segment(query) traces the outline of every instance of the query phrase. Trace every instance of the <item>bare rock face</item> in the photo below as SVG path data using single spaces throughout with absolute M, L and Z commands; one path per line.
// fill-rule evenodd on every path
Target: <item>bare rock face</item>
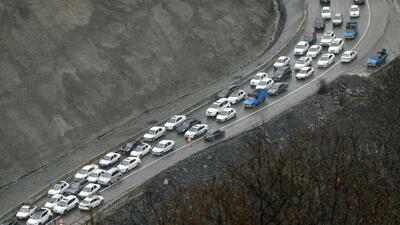
M 82 0 L 0 0 L 0 132 L 0 187 L 43 166 L 68 152 L 91 135 L 127 117 L 133 117 L 147 110 L 160 106 L 167 101 L 175 99 L 218 79 L 237 69 L 239 64 L 246 63 L 262 51 L 273 32 L 273 22 L 275 15 L 272 1 L 258 0 Z

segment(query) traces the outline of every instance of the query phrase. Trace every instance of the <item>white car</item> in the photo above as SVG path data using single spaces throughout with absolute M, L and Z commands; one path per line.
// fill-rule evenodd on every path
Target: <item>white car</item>
M 318 61 L 318 67 L 327 67 L 334 63 L 335 59 L 335 55 L 331 53 L 327 53 L 327 54 L 322 55 Z
M 79 206 L 79 201 L 77 197 L 73 195 L 69 195 L 69 196 L 64 197 L 61 201 L 56 204 L 53 209 L 53 212 L 57 214 L 64 214 L 69 211 Z
M 236 104 L 245 99 L 246 95 L 246 92 L 244 90 L 238 89 L 240 90 L 237 90 L 231 94 L 228 98 L 228 100 L 231 104 L 232 105 Z
M 60 194 L 55 194 L 57 195 L 54 195 L 45 202 L 44 207 L 48 208 L 49 209 L 53 209 L 56 204 L 64 198 L 64 196 Z
M 39 225 L 46 224 L 46 223 L 53 215 L 50 209 L 44 208 L 42 208 L 38 210 L 28 219 L 27 224 L 28 225 Z
M 99 177 L 106 171 L 102 169 L 97 169 L 93 170 L 89 175 L 88 174 L 87 181 L 91 183 L 95 183 L 97 182 Z
M 154 141 L 159 138 L 165 135 L 166 134 L 166 130 L 165 127 L 157 126 L 153 126 L 155 127 L 150 128 L 147 132 L 143 137 L 144 141 Z
M 332 20 L 332 24 L 335 26 L 338 26 L 342 24 L 343 22 L 343 17 L 341 13 L 335 13 Z
M 79 180 L 86 179 L 91 172 L 96 169 L 98 169 L 98 166 L 93 164 L 89 164 L 91 165 L 87 165 L 83 167 L 75 174 L 74 178 L 77 180 Z
M 321 38 L 320 43 L 321 46 L 324 47 L 328 47 L 331 43 L 336 37 L 336 36 L 333 31 L 328 31 L 326 32 L 325 32 Z
M 341 62 L 347 63 L 353 61 L 357 56 L 357 52 L 355 51 L 345 51 L 341 57 Z
M 237 113 L 235 109 L 231 108 L 227 109 L 226 109 L 218 115 L 216 119 L 218 123 L 219 122 L 225 122 L 231 119 L 236 117 Z
M 138 157 L 141 158 L 150 152 L 151 152 L 151 148 L 152 149 L 150 145 L 146 143 L 142 143 L 141 145 L 136 146 L 134 150 L 132 152 L 131 150 L 130 156 L 134 157 Z
M 37 208 L 37 206 L 35 205 L 23 205 L 19 210 L 16 215 L 16 218 L 21 220 L 29 218 L 35 211 Z
M 187 132 L 186 130 L 185 135 L 184 133 L 185 138 L 189 138 L 193 139 L 198 137 L 206 133 L 208 129 L 208 125 L 206 124 L 198 124 L 191 127 Z
M 325 19 L 331 19 L 332 13 L 330 7 L 325 6 L 324 8 L 323 6 L 321 13 L 321 17 Z
M 87 198 L 85 197 L 91 196 L 95 194 L 100 190 L 101 186 L 98 184 L 92 183 L 87 184 L 83 189 L 82 189 L 78 195 L 82 198 Z
M 308 78 L 313 75 L 314 71 L 314 68 L 310 67 L 305 67 L 301 69 L 300 70 L 296 75 L 296 79 L 299 80 L 303 80 L 307 78 Z
M 280 56 L 275 62 L 273 65 L 273 66 L 275 69 L 285 66 L 289 65 L 290 61 L 290 57 L 284 56 Z
M 304 41 L 301 41 L 295 46 L 294 51 L 294 55 L 305 55 L 309 48 L 310 47 L 308 42 Z
M 79 207 L 80 210 L 88 211 L 102 204 L 104 200 L 105 199 L 101 196 L 97 195 L 95 195 L 87 197 L 80 202 Z
M 328 49 L 329 54 L 330 53 L 337 54 L 341 53 L 344 47 L 344 43 L 343 39 L 339 38 L 337 38 L 333 40 Z
M 350 9 L 350 13 L 349 13 L 351 18 L 355 18 L 360 16 L 360 9 L 358 5 L 351 5 Z
M 99 165 L 105 167 L 110 166 L 114 164 L 120 159 L 121 155 L 121 154 L 113 152 L 109 152 L 111 153 L 107 153 L 99 162 Z
M 262 72 L 258 73 L 257 73 L 254 78 L 250 80 L 250 86 L 257 86 L 260 81 L 264 79 L 269 77 L 270 76 L 266 73 Z
M 271 78 L 267 78 L 263 80 L 256 86 L 256 89 L 268 89 L 272 87 L 274 83 L 274 82 Z
M 322 46 L 318 45 L 312 45 L 309 49 L 306 55 L 308 57 L 316 58 L 321 52 L 322 48 Z
M 298 59 L 295 64 L 294 67 L 295 70 L 300 70 L 301 68 L 310 66 L 312 62 L 312 58 L 310 57 L 302 57 Z
M 188 118 L 184 115 L 176 115 L 172 117 L 164 124 L 164 127 L 168 130 L 173 130 L 185 121 Z
M 152 150 L 152 154 L 155 155 L 162 155 L 169 151 L 173 150 L 175 145 L 175 142 L 172 140 L 161 140 Z
M 66 182 L 64 181 L 60 181 L 58 182 L 49 190 L 48 191 L 48 196 L 52 196 L 58 194 L 60 194 L 64 193 L 69 186 L 70 185 Z
M 207 110 L 206 112 L 206 116 L 210 117 L 214 117 L 220 112 L 226 108 L 232 107 L 228 99 L 226 98 L 222 98 L 212 104 Z
M 125 173 L 141 165 L 141 161 L 139 157 L 128 157 L 124 159 L 117 167 L 122 173 Z

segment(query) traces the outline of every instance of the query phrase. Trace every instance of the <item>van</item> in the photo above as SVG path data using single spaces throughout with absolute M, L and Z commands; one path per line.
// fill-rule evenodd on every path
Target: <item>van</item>
M 99 177 L 98 182 L 100 185 L 104 186 L 108 186 L 122 179 L 122 172 L 115 167 L 112 168 L 108 170 Z

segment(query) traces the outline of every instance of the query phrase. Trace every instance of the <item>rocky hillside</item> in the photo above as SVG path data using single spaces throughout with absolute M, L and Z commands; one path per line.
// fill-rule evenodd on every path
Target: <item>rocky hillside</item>
M 0 153 L 0 187 L 43 166 L 81 144 L 83 140 L 121 120 L 134 117 L 148 110 L 156 108 L 187 94 L 236 70 L 238 66 L 254 58 L 267 47 L 267 41 L 272 35 L 274 18 L 273 1 L 257 0 L 240 1 L 236 0 L 153 0 L 149 1 L 135 0 L 0 0 L 0 7 Z
M 400 158 L 399 146 L 400 142 L 400 88 L 400 58 L 396 58 L 390 65 L 367 78 L 355 76 L 343 76 L 327 86 L 322 85 L 319 92 L 284 114 L 268 122 L 261 127 L 214 146 L 176 165 L 153 179 L 136 192 L 140 195 L 98 223 L 107 225 L 122 224 L 291 224 L 399 224 L 400 220 L 398 216 L 400 196 L 398 189 L 399 184 Z

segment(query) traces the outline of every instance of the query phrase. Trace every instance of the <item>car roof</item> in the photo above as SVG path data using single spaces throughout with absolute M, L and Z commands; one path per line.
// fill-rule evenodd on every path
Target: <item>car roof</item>
M 316 44 L 309 47 L 311 48 L 315 47 L 313 48 L 317 47 L 321 47 L 321 45 Z
M 228 101 L 228 99 L 226 98 L 220 98 L 220 99 L 216 101 L 216 103 L 220 103 Z
M 111 168 L 106 171 L 107 173 L 111 173 L 119 169 L 115 167 L 113 167 Z
M 321 9 L 330 9 L 330 7 L 329 6 L 325 6 Z
M 273 80 L 270 78 L 265 78 L 260 82 L 266 81 Z
M 298 59 L 301 60 L 311 59 L 311 57 L 303 56 Z
M 124 160 L 128 161 L 137 160 L 137 157 L 128 157 L 123 160 L 126 161 Z
M 233 108 L 226 108 L 222 111 L 228 111 L 235 110 Z
M 64 184 L 68 182 L 65 181 L 59 181 L 55 184 Z
M 359 6 L 357 5 L 351 5 L 351 8 L 359 8 Z
M 343 40 L 340 38 L 336 38 L 331 42 L 338 42 Z
M 105 171 L 105 170 L 98 168 L 92 171 L 94 173 L 98 173 L 104 171 Z
M 95 165 L 93 164 L 89 164 L 91 165 L 86 165 L 83 167 L 81 168 L 84 169 L 89 169 L 93 167 L 95 167 Z
M 159 126 L 155 126 L 149 129 L 152 130 L 157 130 L 163 127 Z
M 288 58 L 288 56 L 281 56 L 277 59 L 284 59 Z
M 198 127 L 206 125 L 207 124 L 197 124 L 192 127 L 194 128 L 198 128 Z
M 69 195 L 63 198 L 65 199 L 62 200 L 70 200 L 75 198 L 77 197 L 73 195 Z
M 87 187 L 91 187 L 99 185 L 94 183 L 90 183 L 85 186 Z
M 300 71 L 303 70 L 307 70 L 311 68 L 312 67 L 304 67 L 300 69 Z
M 165 144 L 169 142 L 174 142 L 171 140 L 162 140 L 158 143 Z
M 335 13 L 335 16 L 342 16 L 342 13 Z
M 301 41 L 297 43 L 303 45 L 305 45 L 309 43 L 305 41 Z
M 110 152 L 106 154 L 106 156 L 110 156 L 118 154 L 114 152 Z

